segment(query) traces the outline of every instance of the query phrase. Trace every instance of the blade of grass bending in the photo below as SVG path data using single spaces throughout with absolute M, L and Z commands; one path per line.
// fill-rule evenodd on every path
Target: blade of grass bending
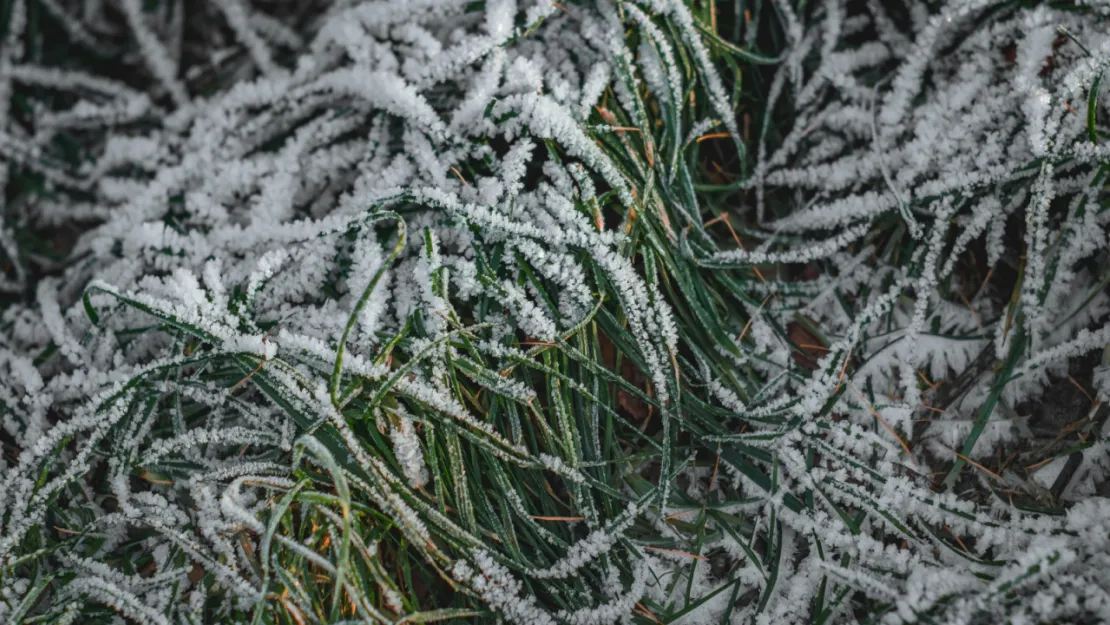
M 37 602 L 39 597 L 47 588 L 55 576 L 51 574 L 40 580 L 30 589 L 13 611 L 9 614 L 6 622 L 10 625 L 19 625 L 24 622 L 24 619 Z
M 393 250 L 387 259 L 378 269 L 364 290 L 353 309 L 337 346 L 336 359 L 329 383 L 329 390 L 331 399 L 336 408 L 341 407 L 337 395 L 342 369 L 342 362 L 347 339 L 375 287 L 388 268 L 404 249 L 406 241 L 406 225 L 401 216 L 392 211 L 382 211 L 377 217 L 381 219 L 393 217 L 398 222 L 398 240 Z
M 977 441 L 984 430 L 995 407 L 999 400 L 1006 385 L 1010 380 L 1010 376 L 1026 346 L 1026 337 L 1023 322 L 1018 318 L 1016 333 L 1012 340 L 1009 353 L 1001 368 L 996 375 L 990 394 L 980 410 L 975 423 L 961 449 L 961 453 L 957 458 L 953 466 L 943 480 L 943 484 L 946 488 L 950 488 L 954 485 L 972 452 Z

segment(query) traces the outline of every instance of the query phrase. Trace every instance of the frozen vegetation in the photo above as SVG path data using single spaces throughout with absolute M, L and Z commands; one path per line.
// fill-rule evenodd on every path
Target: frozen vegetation
M 1110 196 L 1110 142 L 1100 84 L 1110 66 L 1110 4 L 1097 0 L 1051 3 L 982 1 L 698 0 L 3 0 L 0 4 L 0 207 L 0 623 L 258 624 L 487 622 L 520 625 L 867 623 L 1096 623 L 1110 621 Z

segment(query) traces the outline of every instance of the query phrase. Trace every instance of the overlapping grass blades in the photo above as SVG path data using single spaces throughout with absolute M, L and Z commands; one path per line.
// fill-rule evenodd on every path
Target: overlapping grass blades
M 933 55 L 942 18 L 839 3 L 622 2 L 523 6 L 489 3 L 337 3 L 298 69 L 170 114 L 184 87 L 159 73 L 150 115 L 156 168 L 93 173 L 56 193 L 103 222 L 84 233 L 70 264 L 39 284 L 34 306 L 15 303 L 5 317 L 5 364 L 15 373 L 3 396 L 9 450 L 0 515 L 0 573 L 8 622 L 336 623 L 513 622 L 517 623 L 963 621 L 1028 613 L 1027 591 L 1053 589 L 1045 618 L 1095 619 L 1107 537 L 1096 499 L 1067 511 L 1060 501 L 1013 489 L 979 454 L 989 430 L 1053 364 L 1106 342 L 1103 283 L 1080 276 L 1105 274 L 1106 253 L 1065 254 L 1067 238 L 1105 227 L 1103 155 L 1042 155 L 985 186 L 944 188 L 906 203 L 885 160 L 899 158 L 913 177 L 912 130 L 897 126 L 918 86 L 911 39 Z M 1056 272 L 1085 285 L 1068 322 L 1097 331 L 1055 342 L 1029 320 L 1043 311 Z M 969 298 L 992 313 L 952 312 L 961 292 L 955 257 L 981 238 L 988 240 L 968 271 L 1000 266 L 1008 287 Z M 1005 203 L 1030 190 L 1027 223 L 1060 223 L 1061 238 L 1006 234 Z M 1019 7 L 951 10 L 966 33 L 1021 19 Z M 66 165 L 24 158 L 15 195 L 25 202 Z M 1023 245 L 1045 257 L 1032 289 L 998 262 Z M 533 72 L 529 54 L 581 72 L 583 101 L 557 95 L 577 89 Z M 1086 178 L 1063 182 L 1076 202 L 1063 212 L 1050 199 L 1054 165 Z M 1090 77 L 1083 133 L 1097 139 L 1097 71 Z M 1082 449 L 1106 448 L 1093 406 Z M 857 110 L 882 90 L 886 127 Z M 411 64 L 358 65 L 378 47 Z M 270 73 L 274 61 L 255 49 L 237 57 Z M 48 152 L 81 137 L 65 127 L 42 146 Z M 953 423 L 919 426 L 934 410 L 950 410 Z M 496 76 L 504 91 L 482 91 L 484 71 Z M 930 444 L 960 435 L 947 458 Z M 32 323 L 53 304 L 61 319 Z M 942 407 L 921 399 L 941 387 Z M 905 76 L 886 92 L 885 72 Z M 859 171 L 859 185 L 833 169 Z M 908 343 L 928 357 L 897 352 Z

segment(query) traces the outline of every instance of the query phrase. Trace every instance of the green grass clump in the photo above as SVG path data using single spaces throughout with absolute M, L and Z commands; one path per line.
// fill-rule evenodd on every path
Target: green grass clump
M 0 620 L 9 623 L 490 623 L 1075 622 L 1107 618 L 1105 393 L 1110 392 L 1099 352 L 1107 346 L 1105 166 L 1097 96 L 1104 60 L 1094 14 L 1081 7 L 994 5 L 889 8 L 856 2 L 315 2 L 110 2 L 9 0 L 0 5 L 6 172 L 0 402 L 4 471 L 0 484 Z M 995 114 L 1010 97 L 1026 108 Z

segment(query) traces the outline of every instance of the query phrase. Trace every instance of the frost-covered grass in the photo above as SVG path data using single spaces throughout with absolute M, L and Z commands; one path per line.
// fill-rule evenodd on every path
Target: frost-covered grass
M 0 623 L 489 623 L 595 625 L 614 623 L 1090 623 L 1110 621 L 1110 319 L 1106 108 L 1098 87 L 1110 61 L 1110 9 L 1099 3 L 689 1 L 3 0 L 0 4 L 0 148 L 4 219 L 0 235 Z

